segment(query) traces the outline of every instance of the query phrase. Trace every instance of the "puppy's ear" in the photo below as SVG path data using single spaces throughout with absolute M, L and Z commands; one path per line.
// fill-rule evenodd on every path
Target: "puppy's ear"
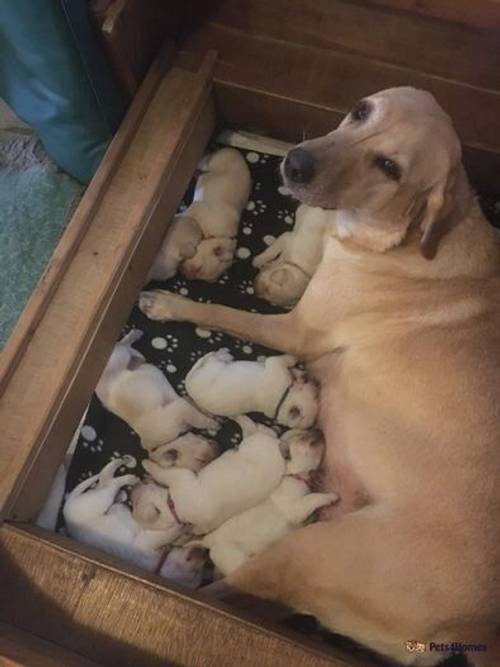
M 278 284 L 276 285 L 282 286 L 284 285 L 287 279 L 287 275 L 288 273 L 286 269 L 281 268 L 274 271 L 272 272 L 270 277 L 273 283 Z
M 422 255 L 427 259 L 432 260 L 437 254 L 439 243 L 444 235 L 449 229 L 455 215 L 458 211 L 468 188 L 464 169 L 461 163 L 456 168 L 450 170 L 448 177 L 434 186 L 430 191 L 427 197 L 420 224 L 420 228 L 422 233 L 420 246 Z

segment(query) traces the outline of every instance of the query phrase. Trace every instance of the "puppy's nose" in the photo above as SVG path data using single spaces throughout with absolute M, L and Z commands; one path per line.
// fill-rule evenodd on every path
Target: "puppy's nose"
M 315 163 L 311 154 L 300 147 L 290 150 L 285 160 L 284 167 L 285 176 L 292 181 L 296 183 L 306 183 L 310 181 L 314 175 L 315 171 Z

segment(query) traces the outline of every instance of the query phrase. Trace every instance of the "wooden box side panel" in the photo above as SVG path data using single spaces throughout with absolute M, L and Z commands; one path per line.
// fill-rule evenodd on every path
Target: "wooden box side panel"
M 0 451 L 0 512 L 14 518 L 29 520 L 36 516 L 67 445 L 88 401 L 111 349 L 144 281 L 148 268 L 165 232 L 166 222 L 173 216 L 201 154 L 213 130 L 215 121 L 211 89 L 214 53 L 203 60 L 199 69 L 193 72 L 174 65 L 161 81 L 132 139 L 92 212 L 87 229 L 46 308 L 0 399 L 0 422 L 2 426 L 2 447 Z M 23 485 L 28 492 L 21 495 Z
M 204 667 L 208 665 L 254 667 L 362 667 L 369 665 L 368 661 L 345 657 L 333 650 L 326 651 L 311 643 L 298 640 L 273 628 L 265 628 L 221 605 L 212 606 L 200 595 L 190 595 L 175 587 L 167 589 L 155 575 L 140 576 L 138 571 L 127 566 L 120 568 L 107 556 L 93 555 L 92 551 L 61 536 L 51 536 L 38 529 L 24 530 L 5 524 L 0 529 L 0 622 L 8 622 L 99 663 L 154 667 L 174 664 L 189 667 Z

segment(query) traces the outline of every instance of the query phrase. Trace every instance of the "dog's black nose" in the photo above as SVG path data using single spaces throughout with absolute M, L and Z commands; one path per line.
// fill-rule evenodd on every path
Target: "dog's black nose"
M 311 180 L 315 172 L 315 165 L 314 160 L 311 154 L 305 150 L 299 147 L 291 150 L 286 157 L 284 165 L 284 173 L 287 178 L 296 183 L 306 183 Z

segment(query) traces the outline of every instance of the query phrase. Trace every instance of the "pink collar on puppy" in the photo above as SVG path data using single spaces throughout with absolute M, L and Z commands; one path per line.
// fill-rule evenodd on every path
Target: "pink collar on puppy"
M 167 504 L 170 511 L 174 519 L 177 523 L 177 524 L 181 526 L 186 525 L 181 520 L 178 515 L 176 511 L 175 504 L 172 497 L 170 493 L 168 493 L 167 500 Z

